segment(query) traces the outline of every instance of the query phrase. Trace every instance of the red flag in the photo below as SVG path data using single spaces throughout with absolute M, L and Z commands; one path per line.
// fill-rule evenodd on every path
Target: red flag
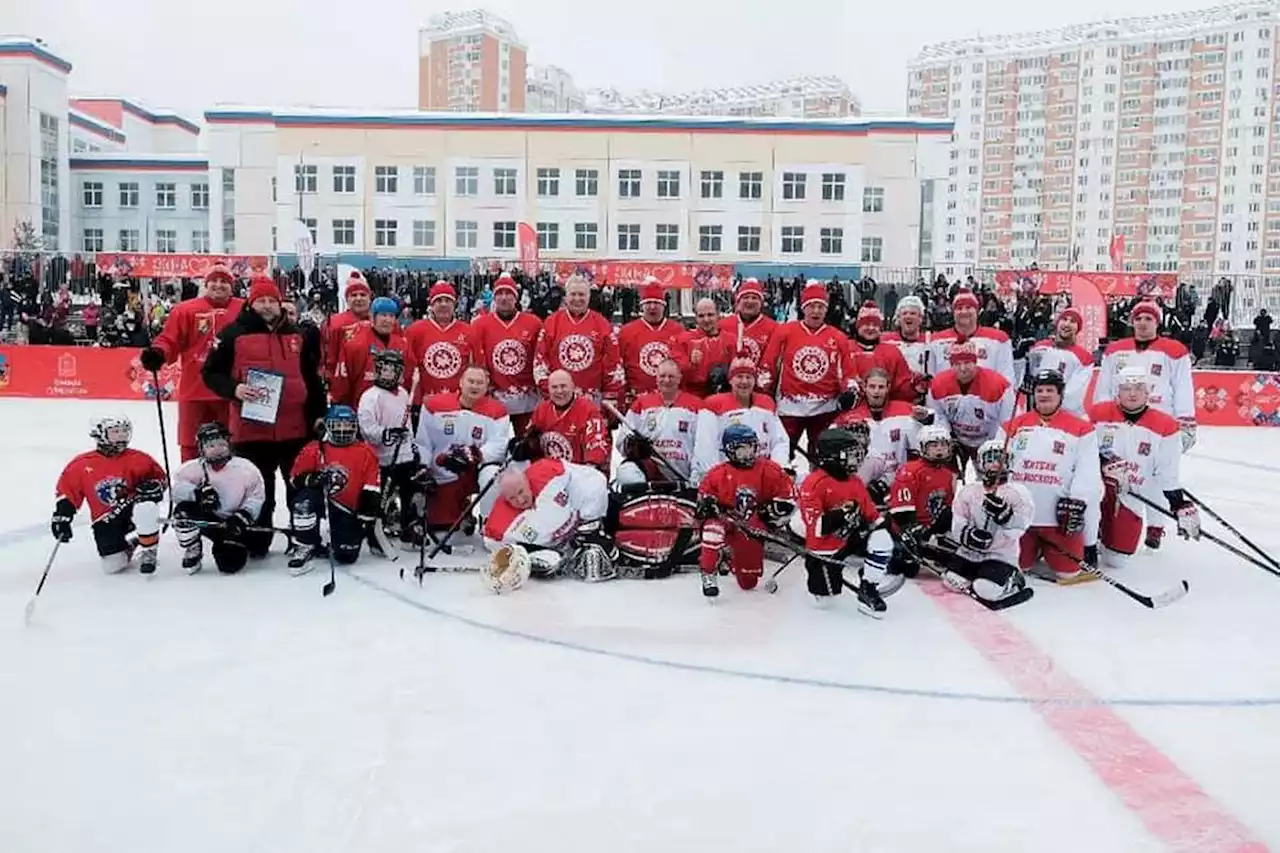
M 529 276 L 537 275 L 539 256 L 538 235 L 534 227 L 527 222 L 519 222 L 517 228 L 517 236 L 518 256 L 525 274 Z
M 1123 260 L 1126 240 L 1125 235 L 1122 234 L 1112 235 L 1109 248 L 1109 253 L 1112 264 L 1113 270 L 1119 271 L 1123 269 Z
M 1092 277 L 1085 275 L 1070 275 L 1069 290 L 1071 297 L 1071 306 L 1080 312 L 1083 320 L 1083 325 L 1078 334 L 1077 343 L 1089 352 L 1093 352 L 1101 338 L 1105 337 L 1107 332 L 1107 312 L 1106 301 Z

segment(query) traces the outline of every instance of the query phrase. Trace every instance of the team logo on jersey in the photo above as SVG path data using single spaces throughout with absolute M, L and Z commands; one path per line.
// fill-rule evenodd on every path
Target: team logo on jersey
M 985 420 L 985 413 L 983 409 L 979 407 L 975 407 L 975 415 L 976 419 L 980 421 Z
M 900 441 L 901 435 L 901 430 L 896 428 L 890 430 L 889 438 L 891 442 L 896 442 Z
M 442 431 L 444 435 L 452 436 L 455 431 L 455 423 L 453 417 L 446 416 L 444 422 Z
M 203 335 L 208 334 L 212 326 L 212 315 L 208 314 L 200 314 L 196 316 L 196 326 L 198 334 Z
M 1014 443 L 1014 451 L 1019 452 L 1023 451 L 1028 447 L 1029 438 L 1027 433 L 1023 432 L 1018 434 L 1016 441 Z
M 1115 434 L 1114 429 L 1105 429 L 1102 434 L 1100 442 L 1100 449 L 1109 449 L 1115 444 Z
M 656 377 L 659 365 L 670 357 L 670 352 L 667 343 L 660 341 L 651 341 L 640 348 L 639 357 L 640 367 L 645 374 Z
M 129 495 L 129 489 L 125 480 L 120 477 L 113 476 L 104 478 L 96 483 L 94 487 L 94 494 L 101 503 L 107 506 L 114 506 L 127 500 Z
M 1058 365 L 1057 372 L 1061 375 L 1065 377 L 1067 372 L 1067 366 L 1065 361 L 1060 361 Z
M 690 425 L 689 421 L 683 420 L 678 421 L 678 431 L 681 433 L 688 433 Z
M 343 467 L 335 463 L 325 464 L 322 470 L 323 473 L 327 474 L 328 493 L 331 497 L 335 497 L 341 493 L 350 481 L 350 476 L 348 471 Z
M 570 334 L 563 338 L 558 345 L 557 354 L 563 368 L 571 372 L 581 371 L 591 366 L 595 359 L 595 349 L 594 344 L 590 337 L 582 334 Z
M 484 432 L 482 427 L 478 426 L 474 426 L 472 430 L 472 437 L 473 441 L 480 442 L 483 438 Z
M 645 423 L 646 431 L 651 435 L 657 432 L 658 422 L 657 416 L 653 414 L 649 414 L 646 418 Z
M 1151 452 L 1151 444 L 1148 442 L 1140 442 L 1138 446 L 1138 454 L 1144 456 L 1149 456 Z
M 354 323 L 349 325 L 342 330 L 343 341 L 347 342 L 351 341 L 359 330 L 361 325 L 360 323 Z
M 429 346 L 423 356 L 422 363 L 428 375 L 435 379 L 444 380 L 454 377 L 462 367 L 462 355 L 452 343 L 441 341 L 437 341 Z
M 559 506 L 564 507 L 568 505 L 569 496 L 566 490 L 562 490 L 557 492 L 554 498 L 554 502 Z
M 1053 441 L 1052 452 L 1057 455 L 1064 455 L 1066 448 L 1065 442 L 1061 441 Z
M 758 501 L 754 490 L 747 486 L 740 486 L 735 490 L 734 509 L 735 516 L 742 519 L 750 518 L 754 514 Z
M 504 339 L 497 344 L 493 351 L 492 358 L 493 365 L 498 372 L 506 376 L 516 376 L 523 372 L 527 365 L 527 355 L 525 346 L 516 340 Z
M 946 490 L 935 490 L 928 495 L 925 502 L 925 507 L 931 521 L 936 521 L 947 509 L 950 505 Z
M 544 455 L 550 458 L 571 462 L 573 457 L 573 450 L 572 445 L 568 438 L 559 432 L 549 431 L 541 434 L 541 445 Z
M 1158 363 L 1154 363 L 1150 365 L 1149 371 L 1152 376 L 1159 377 L 1162 373 L 1162 365 Z
M 792 359 L 792 369 L 797 378 L 803 382 L 816 382 L 822 379 L 827 375 L 830 364 L 828 353 L 820 347 L 814 346 L 805 346 L 796 351 Z

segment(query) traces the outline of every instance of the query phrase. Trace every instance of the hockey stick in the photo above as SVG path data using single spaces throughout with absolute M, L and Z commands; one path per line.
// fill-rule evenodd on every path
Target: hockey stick
M 776 578 L 801 555 L 794 554 L 777 569 L 772 574 L 765 582 L 763 586 L 766 592 L 773 594 L 777 592 L 779 587 Z
M 424 517 L 423 533 L 419 564 L 415 571 L 415 575 L 420 585 L 424 574 L 429 570 L 425 564 L 433 559 L 447 546 L 448 542 L 474 510 L 489 491 L 498 482 L 510 461 L 509 455 L 504 458 L 502 466 L 498 472 L 476 495 L 469 503 L 447 531 L 442 539 L 437 541 L 430 554 L 426 554 L 425 544 L 426 540 L 426 526 Z
M 55 546 L 50 555 L 46 564 L 34 593 L 24 608 L 24 621 L 25 625 L 30 625 L 33 618 L 38 598 L 42 591 L 50 572 L 52 566 L 63 541 L 60 539 L 55 542 Z
M 153 383 L 152 388 L 154 394 L 158 419 L 163 461 L 169 495 L 169 502 L 167 515 L 171 516 L 173 511 L 172 480 L 167 441 L 167 434 L 161 396 L 161 386 L 157 370 L 151 370 L 151 374 Z M 142 296 L 143 325 L 146 330 L 147 347 L 152 346 L 153 340 L 147 298 L 150 288 L 148 287 L 148 293 Z
M 1261 548 L 1254 543 L 1228 522 L 1200 499 L 1185 489 L 1183 494 L 1207 514 L 1214 519 L 1228 531 L 1234 535 L 1244 544 L 1254 551 L 1262 559 L 1280 571 L 1280 563 Z
M 318 441 L 318 456 L 323 479 L 323 498 L 325 502 L 326 513 L 330 522 L 330 529 L 329 544 L 326 550 L 330 569 L 330 578 L 322 588 L 322 597 L 328 597 L 336 590 L 336 562 L 333 553 L 334 549 L 333 540 L 333 519 L 332 502 L 329 494 L 331 481 L 331 477 L 327 469 L 324 451 L 324 437 Z
M 168 517 L 160 520 L 162 524 L 171 527 L 177 522 L 191 525 L 199 529 L 216 529 L 225 527 L 225 520 L 216 520 Z M 250 533 L 264 533 L 291 535 L 294 531 L 290 528 L 254 525 L 247 525 L 242 529 Z
M 938 565 L 934 558 L 930 556 L 917 554 L 917 559 L 920 565 L 933 575 L 949 589 L 962 593 L 988 610 L 995 611 L 1003 610 L 1026 601 L 1033 597 L 1034 591 L 1032 587 L 1028 585 L 1023 587 L 1021 591 L 1001 599 L 993 601 L 985 599 L 976 593 L 972 587 L 972 582 L 965 578 L 968 582 L 961 591 L 956 584 L 948 581 L 946 577 L 948 570 Z
M 1218 545 L 1233 554 L 1263 570 L 1274 575 L 1280 576 L 1280 570 L 1260 560 L 1208 531 L 1201 530 L 1200 537 Z M 1139 494 L 1131 491 L 1127 493 L 1156 512 L 1176 522 L 1177 518 L 1174 513 Z
M 641 435 L 625 418 L 613 404 L 607 400 L 601 400 L 601 408 L 615 418 L 619 424 L 626 428 L 630 434 L 647 441 L 645 436 Z M 679 473 L 667 459 L 656 448 L 652 448 L 652 456 L 674 477 L 676 482 L 682 484 L 687 484 L 688 477 Z
M 1086 574 L 1098 578 L 1148 609 L 1157 609 L 1173 603 L 1185 596 L 1190 589 L 1187 580 L 1181 580 L 1174 586 L 1164 592 L 1153 595 L 1146 595 L 1135 590 L 1107 573 L 1100 568 L 1070 554 L 1066 549 L 1054 542 L 1042 539 L 1041 542 L 1065 557 L 1071 560 Z

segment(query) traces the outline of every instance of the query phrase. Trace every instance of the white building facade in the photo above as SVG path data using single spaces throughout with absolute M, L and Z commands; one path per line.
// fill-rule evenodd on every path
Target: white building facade
M 118 154 L 98 153 L 72 156 L 70 166 L 75 195 L 74 202 L 76 229 L 74 251 L 83 253 L 110 252 L 160 252 L 167 253 L 210 252 L 212 244 L 209 221 L 210 189 L 207 159 L 189 155 L 151 155 L 145 158 L 126 153 Z

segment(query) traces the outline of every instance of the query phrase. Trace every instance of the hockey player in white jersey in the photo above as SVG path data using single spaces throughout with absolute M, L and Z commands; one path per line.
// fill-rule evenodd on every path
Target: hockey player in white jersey
M 1053 370 L 1062 375 L 1065 385 L 1063 408 L 1073 414 L 1083 416 L 1085 412 L 1085 398 L 1094 363 L 1093 355 L 1077 343 L 1077 337 L 1083 326 L 1083 317 L 1077 308 L 1068 307 L 1061 312 L 1055 322 L 1053 336 L 1035 343 L 1028 354 L 1023 390 L 1030 395 L 1032 388 L 1024 386 L 1041 370 Z
M 971 346 L 981 367 L 992 370 L 1013 383 L 1015 375 L 1013 352 L 1011 343 L 1007 335 L 997 328 L 979 325 L 980 304 L 977 295 L 971 291 L 961 289 L 953 299 L 952 308 L 954 323 L 953 328 L 934 331 L 930 337 L 929 349 L 936 376 L 952 366 L 950 358 L 956 345 L 965 344 Z
M 681 483 L 695 487 L 700 477 L 695 470 L 697 423 L 702 401 L 690 392 L 681 390 L 682 372 L 675 360 L 666 359 L 657 368 L 657 391 L 637 395 L 625 414 L 626 427 L 619 430 L 616 445 L 624 460 L 618 467 L 615 480 L 620 487 L 633 486 L 649 482 L 667 482 L 677 474 Z
M 413 495 L 413 478 L 418 466 L 410 425 L 410 394 L 401 385 L 405 367 L 404 356 L 397 350 L 389 348 L 373 354 L 374 384 L 364 392 L 359 401 L 357 413 L 361 434 L 374 450 L 379 460 L 383 493 L 381 522 L 388 537 L 400 537 L 403 543 L 412 546 Z M 382 544 L 374 542 L 373 546 L 383 548 Z
M 1009 467 L 1002 441 L 988 440 L 978 450 L 974 463 L 981 480 L 962 487 L 952 505 L 951 537 L 957 546 L 943 578 L 948 587 L 957 591 L 969 591 L 981 602 L 995 610 L 1030 599 L 1032 593 L 1018 567 L 1021 539 L 1031 524 L 1034 510 L 1032 498 L 1025 487 L 1008 481 Z
M 879 367 L 872 367 L 862 378 L 863 398 L 858 405 L 838 416 L 832 426 L 847 426 L 857 421 L 865 421 L 869 431 L 869 450 L 858 472 L 877 508 L 886 509 L 889 489 L 898 471 L 908 460 L 910 452 L 916 447 L 917 436 L 921 425 L 914 406 L 900 400 L 890 400 L 890 378 L 888 372 Z
M 730 425 L 743 424 L 751 428 L 759 439 L 758 455 L 765 456 L 785 468 L 790 465 L 790 452 L 789 441 L 778 416 L 772 398 L 756 390 L 757 372 L 755 363 L 742 356 L 731 361 L 729 373 L 730 391 L 705 398 L 698 416 L 695 469 L 698 482 L 711 469 L 723 461 L 721 450 L 723 433 Z
M 929 333 L 923 329 L 925 309 L 922 299 L 912 294 L 899 299 L 894 315 L 896 330 L 884 333 L 881 337 L 882 342 L 893 344 L 899 348 L 913 375 L 913 385 L 917 395 L 914 402 L 922 404 L 935 371 L 933 359 L 929 353 Z
M 240 571 L 246 563 L 249 555 L 244 536 L 257 521 L 265 500 L 264 478 L 256 465 L 232 453 L 230 433 L 224 425 L 212 421 L 199 427 L 196 435 L 198 458 L 186 462 L 175 472 L 172 493 L 175 502 L 171 527 L 184 550 L 182 566 L 189 575 L 199 572 L 203 565 L 203 538 L 210 539 L 215 564 L 220 572 L 230 574 Z
M 1013 416 L 1015 393 L 1009 379 L 994 370 L 980 366 L 976 351 L 971 343 L 952 346 L 948 358 L 951 367 L 940 372 L 932 381 L 926 401 L 926 407 L 934 412 L 936 424 L 950 430 L 954 440 L 959 470 L 963 474 L 965 466 L 982 443 L 994 437 L 1003 423 Z

